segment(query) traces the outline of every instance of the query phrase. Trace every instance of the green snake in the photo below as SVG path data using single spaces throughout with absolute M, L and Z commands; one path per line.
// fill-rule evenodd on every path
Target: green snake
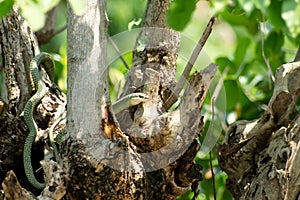
M 42 189 L 47 185 L 38 181 L 35 177 L 31 161 L 31 151 L 32 145 L 36 137 L 38 130 L 37 124 L 35 122 L 33 116 L 33 112 L 36 106 L 47 93 L 48 89 L 42 79 L 41 75 L 39 71 L 39 65 L 43 64 L 48 75 L 51 81 L 53 81 L 54 73 L 54 61 L 51 55 L 47 53 L 40 53 L 31 60 L 29 69 L 34 85 L 36 91 L 34 95 L 29 99 L 25 106 L 24 111 L 24 120 L 29 129 L 29 133 L 25 141 L 23 153 L 23 162 L 26 176 L 29 181 L 36 189 Z M 142 93 L 134 93 L 126 96 L 120 99 L 113 104 L 112 108 L 115 114 L 131 106 L 133 106 L 146 101 L 149 97 Z M 57 161 L 58 158 L 58 151 L 56 146 L 54 140 L 53 132 L 55 127 L 61 119 L 63 111 L 59 111 L 59 115 L 57 119 L 50 128 L 49 133 L 50 143 L 54 150 L 54 156 Z
M 24 120 L 28 127 L 30 132 L 27 137 L 24 145 L 23 158 L 23 162 L 26 176 L 30 183 L 36 188 L 41 189 L 45 187 L 45 183 L 39 182 L 35 177 L 31 161 L 31 148 L 36 136 L 38 127 L 33 118 L 33 113 L 34 109 L 37 104 L 44 96 L 48 90 L 45 84 L 42 79 L 38 69 L 39 65 L 43 63 L 46 69 L 47 73 L 49 73 L 49 79 L 53 79 L 53 75 L 54 70 L 50 71 L 50 67 L 54 68 L 54 62 L 52 58 L 49 54 L 45 53 L 41 53 L 32 59 L 30 66 L 30 72 L 34 85 L 36 92 L 28 101 L 25 106 L 24 111 Z

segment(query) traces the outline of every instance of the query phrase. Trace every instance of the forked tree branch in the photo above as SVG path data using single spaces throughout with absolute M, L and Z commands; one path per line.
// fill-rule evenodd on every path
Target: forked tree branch
M 208 23 L 206 28 L 203 33 L 194 50 L 185 68 L 183 73 L 180 78 L 180 79 L 171 95 L 167 100 L 164 105 L 164 107 L 167 111 L 177 100 L 179 95 L 183 88 L 184 84 L 187 79 L 192 68 L 199 55 L 209 36 L 212 31 L 212 27 L 215 21 L 215 17 L 211 17 L 210 21 Z

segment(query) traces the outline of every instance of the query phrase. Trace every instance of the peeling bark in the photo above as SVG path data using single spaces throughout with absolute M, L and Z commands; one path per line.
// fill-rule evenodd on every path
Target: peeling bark
M 96 97 L 101 104 L 97 112 L 102 115 L 97 120 L 99 130 L 94 131 L 89 127 L 85 127 L 84 122 L 81 126 L 76 125 L 76 115 L 83 116 L 91 115 L 87 109 L 79 109 L 72 107 L 78 96 L 74 94 L 74 84 L 80 80 L 82 85 L 86 84 L 87 79 L 79 79 L 86 75 L 78 72 L 85 66 L 78 67 L 84 61 L 84 65 L 96 64 L 98 69 L 87 68 L 87 74 L 91 69 L 95 74 L 100 69 L 105 74 L 105 65 L 99 65 L 97 61 L 83 59 L 90 56 L 93 49 L 100 42 L 103 49 L 107 43 L 97 39 L 106 35 L 105 28 L 101 22 L 107 20 L 101 11 L 102 2 L 100 2 L 100 14 L 96 12 L 96 3 L 90 5 L 90 12 L 81 17 L 70 16 L 70 22 L 69 53 L 70 80 L 69 89 L 70 93 L 68 105 L 68 136 L 62 146 L 64 162 L 69 176 L 67 194 L 68 199 L 88 198 L 97 199 L 173 199 L 177 196 L 187 191 L 192 184 L 201 180 L 201 168 L 193 162 L 194 157 L 199 149 L 199 145 L 196 139 L 199 135 L 203 128 L 203 124 L 200 110 L 205 98 L 210 83 L 215 74 L 217 68 L 213 64 L 200 73 L 195 73 L 192 77 L 186 90 L 180 106 L 172 112 L 167 113 L 163 110 L 162 103 L 169 95 L 176 84 L 175 79 L 176 62 L 179 43 L 179 34 L 171 30 L 148 27 L 166 27 L 165 20 L 169 1 L 149 1 L 142 30 L 137 40 L 136 47 L 140 46 L 140 39 L 143 38 L 147 41 L 144 49 L 134 52 L 133 66 L 130 71 L 125 86 L 123 96 L 135 92 L 143 92 L 149 96 L 150 100 L 142 104 L 132 107 L 117 115 L 116 122 L 112 112 L 108 98 L 107 81 L 107 76 L 101 76 L 99 97 L 93 95 L 93 88 L 88 96 Z M 103 64 L 105 59 L 105 49 L 99 55 Z M 96 35 L 95 26 L 100 25 L 100 36 Z M 74 38 L 76 38 L 78 46 L 74 45 Z M 78 90 L 79 96 L 85 90 Z M 89 20 L 94 12 L 93 21 Z M 85 49 L 79 44 L 85 43 Z
M 14 7 L 10 14 L 2 19 L 0 25 L 1 49 L 3 61 L 2 75 L 3 75 L 2 93 L 3 103 L 0 120 L 0 128 L 1 132 L 0 139 L 0 182 L 4 181 L 2 186 L 7 199 L 19 199 L 16 197 L 25 198 L 20 192 L 24 192 L 24 189 L 20 190 L 20 186 L 13 173 L 15 172 L 23 187 L 35 193 L 39 192 L 31 186 L 27 180 L 24 172 L 22 158 L 23 148 L 25 139 L 29 132 L 28 128 L 24 122 L 22 112 L 25 105 L 32 94 L 34 88 L 31 79 L 29 72 L 29 64 L 34 55 L 39 54 L 39 49 L 36 38 L 26 22 L 19 14 L 17 7 Z M 46 181 L 49 181 L 49 187 L 58 184 L 55 179 L 49 180 L 55 175 L 54 171 L 58 172 L 57 167 L 53 170 L 54 163 L 49 160 L 53 157 L 50 145 L 43 141 L 47 141 L 49 129 L 55 120 L 57 112 L 66 100 L 65 95 L 58 89 L 56 85 L 51 82 L 43 69 L 41 69 L 42 77 L 50 91 L 45 96 L 37 107 L 34 113 L 34 117 L 39 127 L 39 133 L 32 149 L 32 162 L 35 171 L 40 167 L 39 161 L 43 160 L 43 166 L 45 170 L 46 177 Z M 64 128 L 65 121 L 63 119 L 55 130 L 56 133 Z M 35 175 L 42 181 L 43 176 L 42 172 Z M 45 147 L 47 153 L 43 159 L 43 150 Z M 48 196 L 50 197 L 52 192 L 48 189 Z M 13 196 L 12 192 L 16 193 Z M 4 179 L 6 175 L 6 182 Z M 13 172 L 9 172 L 11 169 Z
M 300 191 L 299 180 L 299 122 L 299 113 L 295 109 L 300 93 L 300 81 L 299 77 L 300 61 L 283 65 L 277 69 L 275 79 L 275 86 L 272 98 L 270 100 L 268 107 L 263 116 L 256 120 L 252 121 L 239 121 L 232 124 L 227 131 L 225 140 L 222 144 L 218 146 L 218 158 L 220 166 L 228 175 L 227 184 L 228 188 L 236 199 L 298 199 Z
M 170 199 L 174 199 L 188 190 L 190 186 L 196 187 L 202 178 L 201 167 L 194 162 L 194 158 L 199 148 L 197 140 L 203 128 L 203 120 L 200 112 L 210 84 L 217 70 L 217 66 L 212 64 L 200 72 L 195 72 L 189 81 L 179 106 L 171 112 L 166 112 L 162 105 L 170 95 L 176 84 L 175 78 L 176 62 L 180 39 L 178 33 L 166 28 L 166 13 L 170 0 L 161 1 L 155 0 L 149 1 L 142 30 L 137 40 L 136 47 L 140 46 L 140 39 L 144 38 L 147 42 L 145 48 L 134 52 L 133 66 L 130 71 L 124 90 L 123 96 L 135 92 L 142 92 L 150 96 L 150 100 L 142 104 L 132 107 L 116 116 L 112 112 L 110 103 L 106 67 L 106 34 L 107 22 L 105 10 L 105 1 L 88 1 L 88 11 L 82 16 L 75 16 L 69 6 L 68 27 L 68 97 L 67 133 L 60 147 L 61 162 L 52 161 L 52 151 L 47 142 L 47 132 L 57 117 L 57 112 L 65 103 L 65 97 L 54 84 L 50 82 L 44 72 L 42 77 L 50 91 L 36 108 L 35 117 L 39 127 L 38 143 L 33 146 L 33 151 L 39 152 L 39 157 L 31 159 L 34 165 L 38 169 L 40 159 L 47 187 L 41 191 L 37 191 L 28 184 L 23 171 L 16 173 L 19 180 L 19 184 L 13 172 L 7 173 L 6 179 L 1 178 L 4 194 L 9 199 L 14 195 L 18 195 L 23 198 L 35 198 L 21 187 L 24 187 L 42 199 Z M 24 164 L 20 163 L 25 138 L 29 131 L 20 115 L 26 102 L 31 95 L 30 76 L 26 72 L 30 59 L 39 51 L 34 34 L 29 31 L 24 37 L 14 38 L 13 42 L 6 41 L 7 31 L 15 31 L 10 37 L 23 33 L 23 29 L 8 29 L 6 25 L 19 26 L 21 17 L 16 12 L 12 12 L 10 16 L 3 20 L 1 29 L 2 45 L 4 60 L 4 72 L 7 73 L 5 81 L 7 89 L 7 95 L 4 99 L 1 128 L 9 131 L 1 136 L 0 145 L 4 146 L 8 143 L 12 143 L 11 138 L 17 138 L 18 152 L 12 152 L 12 146 L 0 154 L 0 159 L 10 161 L 1 165 L 1 170 L 6 173 L 11 169 L 15 170 Z M 66 120 L 65 109 L 63 119 L 57 127 L 56 132 L 65 128 Z M 24 40 L 28 42 L 23 46 L 17 46 L 15 51 L 9 46 Z M 19 160 L 14 167 L 11 163 L 12 156 L 14 161 Z M 17 133 L 10 131 L 11 126 L 17 129 Z M 12 55 L 18 55 L 16 61 Z M 37 178 L 42 178 L 43 174 L 39 174 Z M 43 149 L 46 149 L 43 160 Z M 14 17 L 19 20 L 13 22 Z M 21 78 L 13 76 L 18 74 Z M 158 27 L 162 29 L 148 27 Z M 20 66 L 16 65 L 20 61 Z M 92 79 L 97 76 L 97 80 Z M 128 118 L 131 122 L 127 123 Z

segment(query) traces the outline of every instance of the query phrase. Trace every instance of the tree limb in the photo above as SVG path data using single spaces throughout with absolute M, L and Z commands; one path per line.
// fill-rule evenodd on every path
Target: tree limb
M 212 30 L 212 27 L 215 21 L 215 19 L 213 16 L 208 23 L 205 30 L 204 31 L 193 52 L 185 68 L 183 73 L 180 78 L 179 82 L 177 83 L 175 88 L 171 95 L 167 100 L 164 105 L 164 108 L 167 110 L 176 102 L 179 96 L 179 95 L 183 88 L 184 84 L 185 83 L 194 64 L 198 56 L 206 42 Z

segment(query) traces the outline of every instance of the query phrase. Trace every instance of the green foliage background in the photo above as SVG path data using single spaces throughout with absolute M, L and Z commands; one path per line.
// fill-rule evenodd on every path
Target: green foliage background
M 273 84 L 272 75 L 281 64 L 292 61 L 300 44 L 300 5 L 299 0 L 213 0 L 209 1 L 185 0 L 173 0 L 168 13 L 167 21 L 170 27 L 182 33 L 187 39 L 181 42 L 187 41 L 182 51 L 191 52 L 199 39 L 210 17 L 215 14 L 217 20 L 212 34 L 208 40 L 203 52 L 205 58 L 219 65 L 220 74 L 227 71 L 223 84 L 226 94 L 224 101 L 226 105 L 225 116 L 223 124 L 225 126 L 239 119 L 253 119 L 259 117 L 272 94 Z M 45 13 L 58 4 L 60 5 L 57 20 L 57 29 L 66 25 L 66 2 L 62 0 L 0 0 L 0 18 L 7 15 L 15 2 L 19 4 L 21 12 L 35 31 L 44 26 Z M 110 21 L 109 32 L 111 36 L 133 28 L 139 28 L 146 6 L 146 0 L 107 0 L 107 10 Z M 66 30 L 56 36 L 47 44 L 42 46 L 40 50 L 50 52 L 56 60 L 56 72 L 55 81 L 62 90 L 66 92 L 66 52 L 67 48 L 66 37 Z M 209 158 L 207 154 L 200 157 L 201 151 L 195 161 L 204 167 L 204 178 L 199 187 L 201 192 L 197 199 L 200 200 L 213 199 L 212 178 L 209 168 Z M 215 172 L 217 199 L 233 199 L 225 187 L 226 174 L 219 169 L 215 152 L 213 148 L 213 165 Z M 109 69 L 110 81 L 112 91 L 128 71 L 120 60 L 116 60 Z M 81 14 L 86 8 L 83 0 L 72 0 L 72 7 L 75 13 Z M 206 66 L 206 62 L 199 58 L 194 68 L 198 70 Z M 178 60 L 178 75 L 183 69 L 187 60 Z M 188 192 L 177 199 L 192 199 L 192 192 Z M 123 55 L 130 67 L 131 61 L 131 52 Z M 205 107 L 210 107 L 210 101 L 208 97 Z M 117 94 L 112 92 L 112 97 L 116 98 Z M 222 141 L 224 131 L 218 141 Z M 208 127 L 209 119 L 206 125 Z

